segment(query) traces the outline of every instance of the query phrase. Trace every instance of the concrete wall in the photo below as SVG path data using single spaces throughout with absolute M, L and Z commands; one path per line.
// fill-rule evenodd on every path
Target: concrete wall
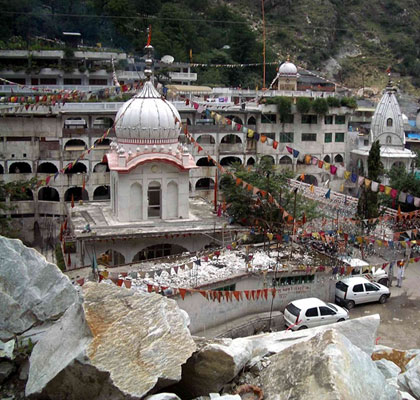
M 219 302 L 205 299 L 200 293 L 187 293 L 184 300 L 179 296 L 175 297 L 179 307 L 187 312 L 191 319 L 190 330 L 192 334 L 227 323 L 229 321 L 251 314 L 261 313 L 270 311 L 272 295 L 269 295 L 267 301 L 264 297 L 257 300 L 246 300 L 245 298 L 239 302 L 235 299 L 229 302 L 223 299 Z M 317 297 L 325 301 L 334 301 L 335 281 L 330 279 L 331 275 L 316 275 L 312 283 L 297 285 L 283 286 L 279 287 L 273 303 L 273 310 L 282 312 L 287 304 L 291 301 L 300 298 L 313 297 Z M 265 281 L 261 276 L 249 276 L 237 281 L 235 290 L 256 290 L 271 287 L 271 282 Z M 233 282 L 226 283 L 218 285 L 220 287 L 233 283 Z

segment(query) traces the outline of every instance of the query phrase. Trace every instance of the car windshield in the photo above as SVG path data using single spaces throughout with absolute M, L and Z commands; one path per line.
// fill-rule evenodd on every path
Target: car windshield
M 330 304 L 332 303 L 327 303 L 328 306 L 337 312 L 338 312 L 338 309 L 334 306 L 336 305 Z
M 285 309 L 293 315 L 297 317 L 299 314 L 301 310 L 292 303 L 290 303 Z

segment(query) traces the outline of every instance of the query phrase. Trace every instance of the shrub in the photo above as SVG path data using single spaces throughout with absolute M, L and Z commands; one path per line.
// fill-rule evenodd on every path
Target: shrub
M 316 98 L 312 103 L 312 108 L 315 113 L 319 115 L 324 115 L 328 113 L 329 108 L 327 100 L 323 98 Z
M 282 96 L 277 98 L 277 109 L 281 118 L 284 118 L 286 115 L 291 114 L 292 107 L 292 103 L 291 99 L 287 97 Z
M 311 108 L 311 101 L 309 98 L 303 97 L 299 97 L 297 100 L 297 104 L 296 102 L 298 112 L 302 114 L 305 114 L 309 112 Z
M 327 102 L 330 107 L 340 107 L 341 103 L 340 104 L 340 99 L 336 98 L 338 97 L 333 97 L 331 96 L 327 98 Z
M 341 106 L 350 108 L 354 109 L 357 108 L 357 102 L 355 98 L 353 97 L 344 97 L 340 99 Z

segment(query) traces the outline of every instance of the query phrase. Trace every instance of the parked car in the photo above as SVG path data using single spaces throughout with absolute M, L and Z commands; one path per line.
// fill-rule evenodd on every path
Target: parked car
M 367 262 L 357 258 L 345 257 L 339 257 L 343 262 L 353 268 L 352 273 L 353 276 L 365 276 L 368 280 L 377 282 L 385 286 L 389 286 L 388 274 L 384 269 L 372 267 L 369 272 L 366 272 L 369 266 Z
M 343 305 L 348 309 L 352 309 L 355 305 L 370 302 L 380 302 L 381 304 L 385 303 L 390 296 L 390 292 L 389 288 L 376 282 L 372 282 L 364 277 L 358 277 L 354 276 L 352 277 L 348 277 L 341 280 L 336 283 L 335 299 L 335 303 Z
M 293 301 L 286 306 L 284 313 L 285 322 L 289 329 L 296 330 L 304 329 L 343 321 L 349 318 L 348 311 L 341 307 L 330 303 L 326 303 L 318 298 L 306 298 Z

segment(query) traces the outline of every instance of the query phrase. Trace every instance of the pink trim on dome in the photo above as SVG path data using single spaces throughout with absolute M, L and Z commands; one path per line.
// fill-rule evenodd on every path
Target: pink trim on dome
M 119 138 L 118 137 L 117 142 L 123 144 L 138 144 L 142 145 L 165 144 L 177 144 L 179 143 L 178 138 L 154 139 L 131 138 Z

